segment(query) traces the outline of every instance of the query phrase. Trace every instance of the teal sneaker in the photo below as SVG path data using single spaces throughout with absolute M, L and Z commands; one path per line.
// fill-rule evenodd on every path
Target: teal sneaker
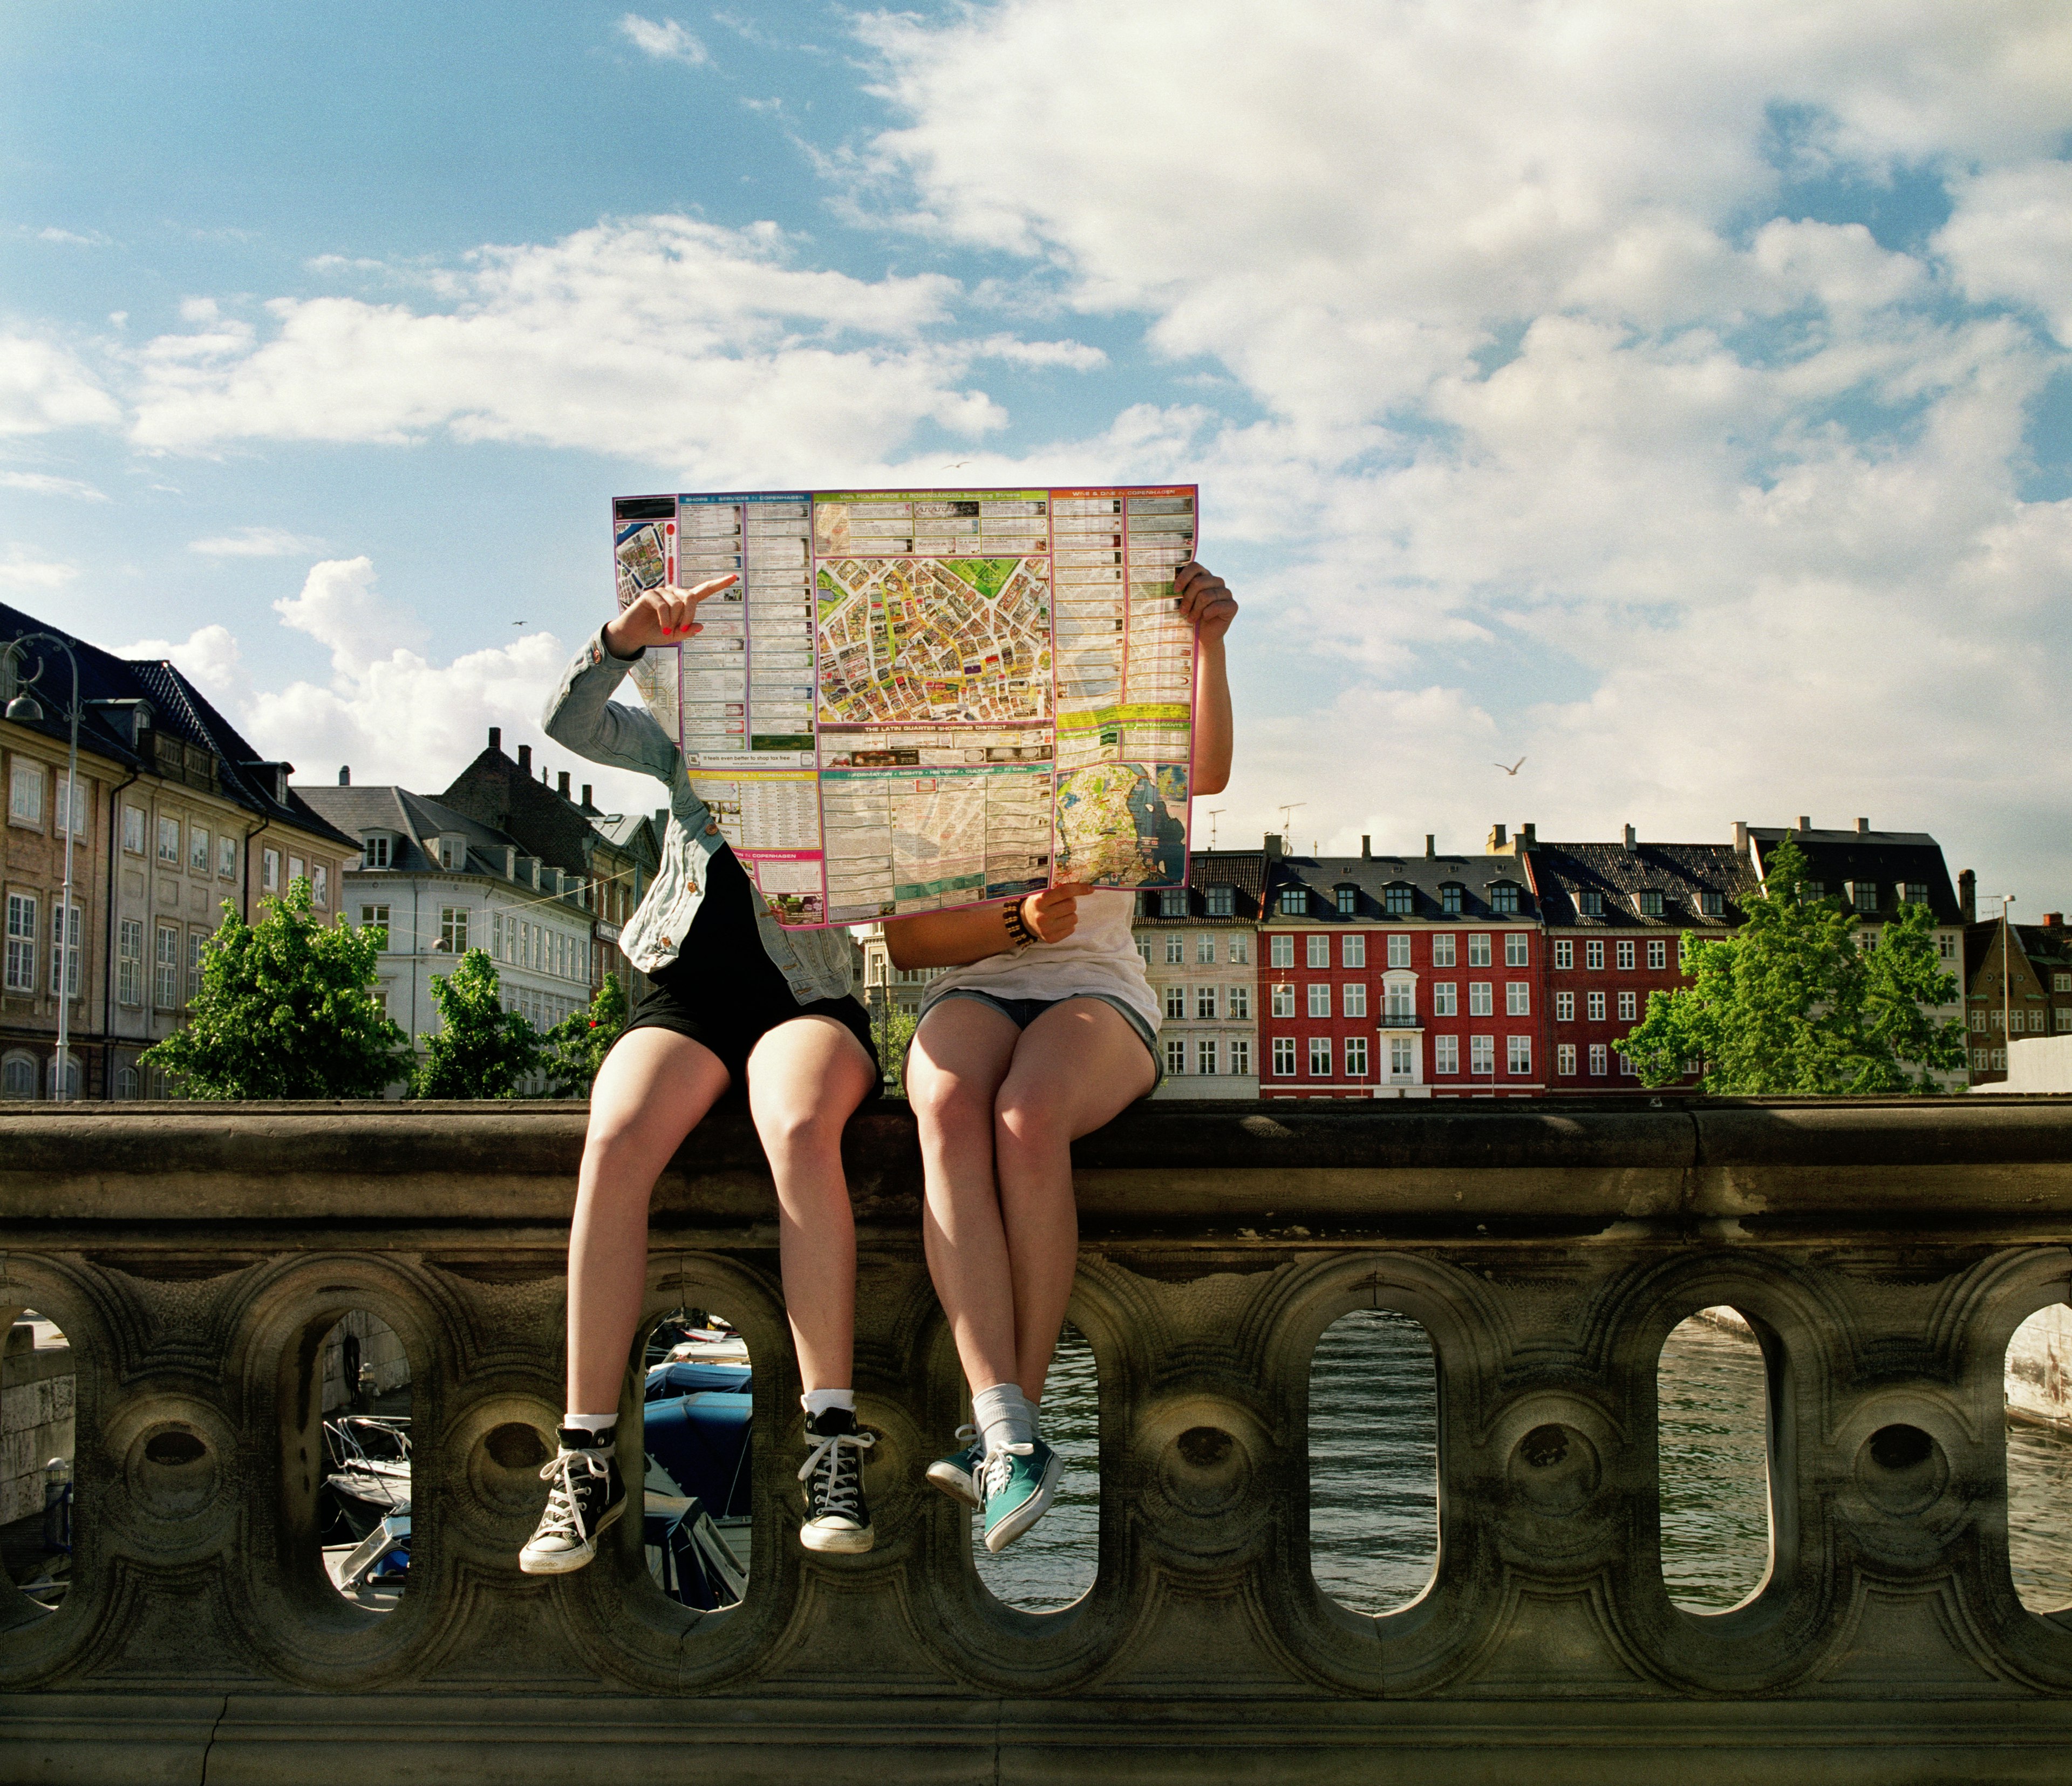
M 997 1553 L 1028 1531 L 1048 1509 L 1054 1500 L 1064 1470 L 1060 1458 L 1038 1437 L 1027 1445 L 1012 1446 L 993 1451 L 986 1459 L 983 1475 L 985 1541 L 989 1550 Z
M 983 1444 L 976 1427 L 967 1424 L 957 1429 L 956 1437 L 964 1442 L 961 1449 L 931 1463 L 925 1473 L 927 1481 L 952 1498 L 970 1508 L 982 1508 L 985 1502 L 979 1479 L 985 1461 Z

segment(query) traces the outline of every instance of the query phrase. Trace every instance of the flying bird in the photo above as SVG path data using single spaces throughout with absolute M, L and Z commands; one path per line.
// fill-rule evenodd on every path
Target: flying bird
M 1492 765 L 1504 771 L 1507 775 L 1515 777 L 1523 763 L 1527 759 L 1522 755 L 1515 764 L 1507 766 L 1499 763 L 1495 763 Z
M 943 468 L 947 469 L 962 469 L 971 462 L 966 461 L 961 461 L 947 465 Z

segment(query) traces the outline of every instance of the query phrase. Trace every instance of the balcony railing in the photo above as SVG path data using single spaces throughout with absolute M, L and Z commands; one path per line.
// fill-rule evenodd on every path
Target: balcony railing
M 2030 1611 L 2010 1578 L 2003 1366 L 2016 1328 L 2067 1295 L 2072 1261 L 2072 1100 L 1716 1104 L 1663 1097 L 1657 1105 L 1146 1104 L 1077 1147 L 1083 1249 L 1071 1315 L 1098 1368 L 1099 1565 L 1075 1604 L 1035 1615 L 996 1600 L 972 1562 L 968 1521 L 920 1479 L 960 1416 L 959 1378 L 919 1247 L 919 1161 L 903 1111 L 859 1118 L 847 1142 L 862 1256 L 857 1368 L 878 1545 L 863 1558 L 809 1558 L 796 1542 L 796 1385 L 776 1274 L 774 1200 L 752 1133 L 738 1119 L 709 1123 L 657 1190 L 648 1311 L 724 1310 L 754 1359 L 750 1586 L 738 1605 L 703 1613 L 664 1596 L 629 1520 L 589 1570 L 545 1582 L 514 1567 L 544 1493 L 535 1469 L 559 1406 L 563 1251 L 584 1113 L 557 1105 L 15 1109 L 0 1116 L 0 1313 L 34 1309 L 69 1340 L 77 1389 L 72 1586 L 53 1612 L 0 1582 L 0 1780 L 582 1779 L 1285 1779 L 2028 1781 L 2063 1779 L 2072 1741 L 2072 1619 Z M 1378 1309 L 1429 1335 L 1437 1385 L 1437 1562 L 1410 1604 L 1370 1617 L 1327 1595 L 1311 1568 L 1310 1378 L 1320 1336 L 1343 1315 Z M 1709 1615 L 1678 1605 L 1663 1574 L 1657 1360 L 1679 1322 L 1719 1304 L 1738 1309 L 1760 1343 L 1766 1401 L 1770 1561 L 1744 1603 Z M 369 1312 L 408 1355 L 413 1470 L 409 1584 L 386 1615 L 347 1603 L 325 1576 L 316 1526 L 331 1335 L 351 1311 Z

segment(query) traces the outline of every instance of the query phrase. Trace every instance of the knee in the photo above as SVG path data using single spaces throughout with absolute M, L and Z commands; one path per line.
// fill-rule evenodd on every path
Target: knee
M 1003 1089 L 995 1117 L 995 1146 L 1003 1155 L 1047 1152 L 1069 1143 L 1068 1113 L 1059 1099 L 1046 1096 L 1039 1087 L 1009 1087 Z
M 783 1101 L 771 1105 L 756 1104 L 752 1109 L 755 1126 L 767 1154 L 775 1162 L 838 1158 L 844 1120 L 810 1103 Z
M 930 1065 L 918 1072 L 910 1070 L 907 1085 L 910 1103 L 924 1138 L 931 1135 L 963 1139 L 985 1134 L 990 1129 L 992 1115 L 988 1100 L 974 1087 Z

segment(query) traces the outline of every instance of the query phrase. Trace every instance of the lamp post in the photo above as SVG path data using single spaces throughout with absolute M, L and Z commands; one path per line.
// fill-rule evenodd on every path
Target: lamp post
M 2014 895 L 1999 895 L 2002 906 L 2000 944 L 2002 954 L 2003 978 L 2003 1054 L 2008 1076 L 2012 1075 L 2011 1031 L 2011 931 L 2007 908 L 2016 900 Z
M 69 716 L 69 744 L 64 803 L 60 818 L 64 830 L 64 883 L 55 933 L 57 957 L 54 965 L 58 999 L 57 1035 L 52 1072 L 52 1101 L 65 1100 L 71 995 L 70 967 L 78 945 L 72 915 L 72 894 L 75 821 L 78 803 L 77 780 L 78 732 L 80 714 L 77 662 L 68 643 L 51 633 L 40 632 L 19 636 L 0 652 L 1 665 L 32 644 L 55 648 L 64 653 L 71 669 L 72 685 Z M 18 691 L 5 708 L 6 718 L 18 722 L 38 724 L 45 718 L 42 706 L 27 690 L 41 679 L 44 666 L 39 663 L 35 674 L 23 679 Z

